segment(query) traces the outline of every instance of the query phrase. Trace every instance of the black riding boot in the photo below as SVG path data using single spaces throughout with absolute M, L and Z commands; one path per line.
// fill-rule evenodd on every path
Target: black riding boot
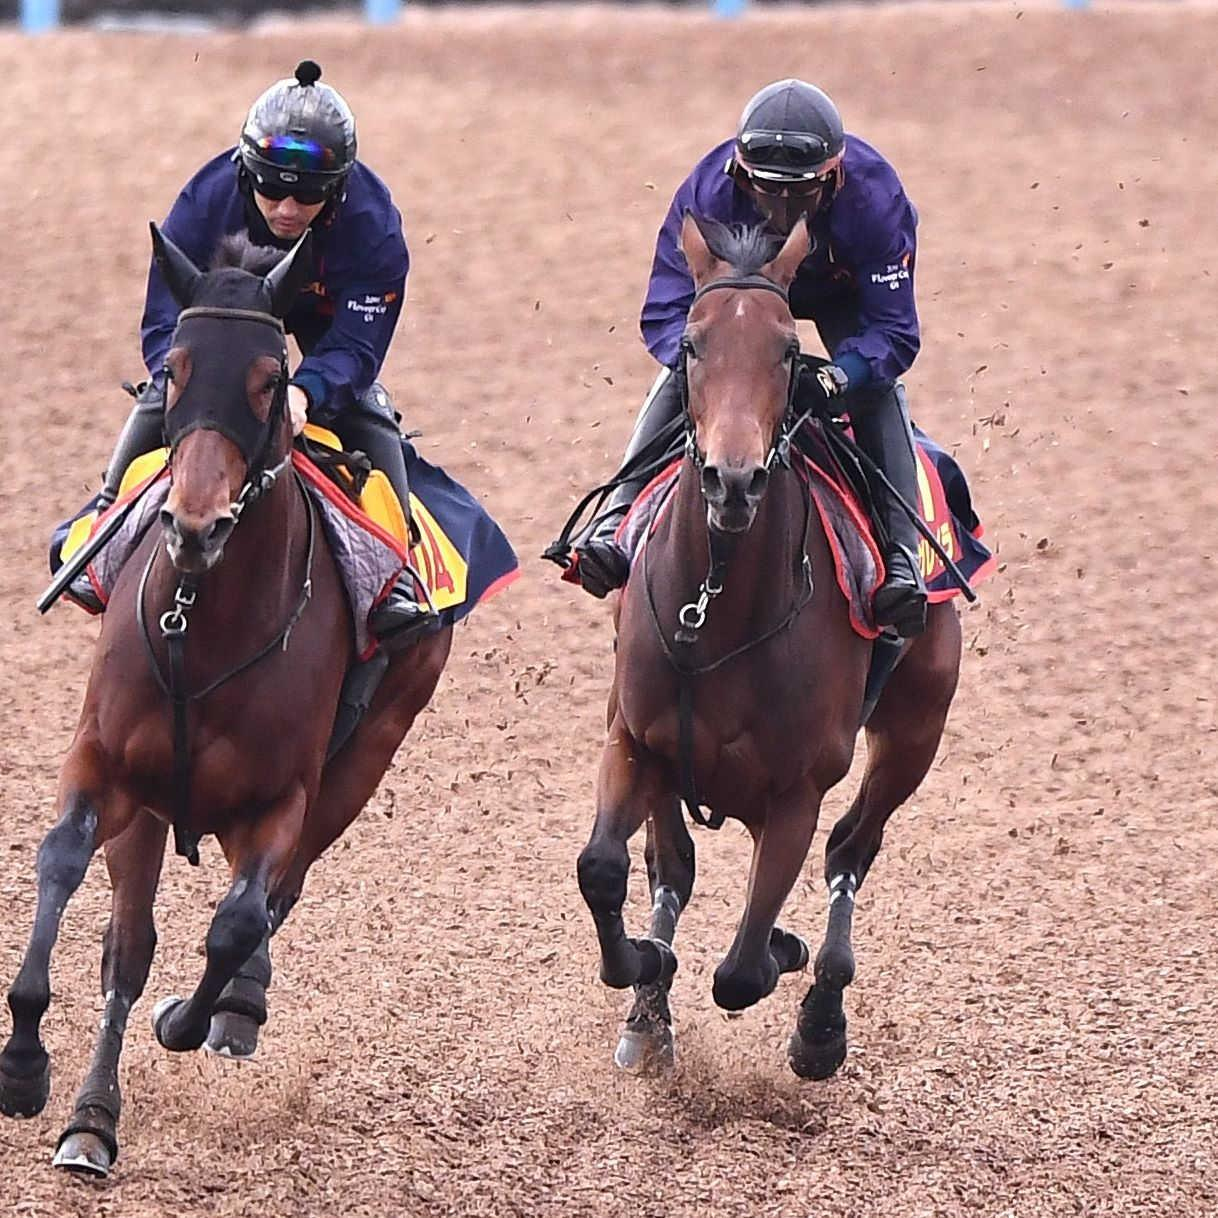
M 139 457 L 161 446 L 163 437 L 164 407 L 164 388 L 151 380 L 140 386 L 135 403 L 121 431 L 103 477 L 103 485 L 97 497 L 96 510 L 99 514 L 116 501 L 123 477 L 131 463 Z M 105 607 L 98 596 L 86 572 L 82 571 L 72 582 L 69 589 L 73 598 L 86 605 L 96 613 L 104 612 Z
M 875 613 L 877 624 L 891 627 L 902 637 L 911 638 L 925 631 L 927 594 L 918 556 L 919 533 L 907 515 L 894 501 L 882 484 L 873 491 L 886 537 L 884 547 L 886 578 L 875 594 Z M 918 503 L 917 471 L 913 437 L 903 387 L 896 385 L 860 409 L 856 406 L 849 412 L 854 434 L 861 448 L 883 471 L 901 497 L 914 508 Z
M 121 431 L 104 475 L 101 493 L 102 507 L 110 506 L 117 498 L 122 479 L 131 463 L 140 456 L 161 446 L 163 439 L 164 411 L 164 388 L 152 380 L 142 384 L 138 390 L 135 403 Z
M 578 559 L 577 571 L 582 586 L 594 596 L 602 599 L 611 591 L 624 585 L 629 572 L 629 558 L 618 545 L 614 535 L 637 496 L 654 475 L 654 471 L 625 481 L 613 491 L 599 514 L 575 548 Z M 678 417 L 682 409 L 677 378 L 666 368 L 660 374 L 640 409 L 623 458 L 623 466 L 654 442 L 661 432 Z
M 401 434 L 395 419 L 387 392 L 375 383 L 353 409 L 336 419 L 335 427 L 345 448 L 350 451 L 362 451 L 375 467 L 387 476 L 409 521 L 409 485 Z M 438 617 L 430 606 L 418 600 L 413 575 L 404 570 L 387 598 L 373 610 L 368 624 L 379 640 L 396 648 L 434 626 Z

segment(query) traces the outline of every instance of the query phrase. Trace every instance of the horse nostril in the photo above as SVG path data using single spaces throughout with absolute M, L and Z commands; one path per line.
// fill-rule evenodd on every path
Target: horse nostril
M 205 550 L 211 550 L 224 544 L 234 528 L 235 521 L 232 517 L 222 516 L 217 519 L 204 533 L 202 537 L 202 543 Z
M 765 493 L 768 483 L 769 472 L 763 467 L 758 467 L 754 472 L 749 482 L 746 492 L 746 498 L 752 501 L 759 500 Z
M 180 532 L 176 516 L 166 507 L 162 507 L 159 514 L 160 523 L 163 529 L 180 536 Z
M 718 468 L 712 465 L 708 465 L 703 468 L 701 477 L 702 487 L 704 497 L 708 503 L 717 504 L 722 503 L 726 495 L 725 484 Z

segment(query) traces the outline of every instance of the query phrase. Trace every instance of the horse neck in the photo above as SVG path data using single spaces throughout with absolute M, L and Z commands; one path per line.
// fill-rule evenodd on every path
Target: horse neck
M 722 576 L 723 590 L 707 612 L 706 639 L 753 632 L 759 626 L 768 627 L 789 608 L 802 592 L 802 565 L 807 505 L 797 477 L 787 468 L 776 466 L 749 531 L 735 539 Z M 710 569 L 710 538 L 699 473 L 688 459 L 681 468 L 663 547 L 665 574 L 663 580 L 652 580 L 665 593 L 656 597 L 658 605 L 670 602 L 677 607 L 695 598 Z

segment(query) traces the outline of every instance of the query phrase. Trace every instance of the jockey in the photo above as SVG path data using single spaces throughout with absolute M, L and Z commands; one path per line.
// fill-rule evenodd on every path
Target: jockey
M 404 303 L 409 257 L 399 214 L 384 183 L 356 157 L 356 120 L 340 93 L 319 82 L 321 67 L 306 59 L 291 77 L 274 83 L 251 106 L 238 145 L 207 162 L 183 188 L 163 226 L 163 233 L 203 269 L 225 236 L 242 232 L 256 245 L 289 249 L 311 227 L 316 278 L 300 295 L 285 317 L 285 331 L 294 335 L 303 355 L 286 392 L 295 435 L 309 420 L 335 430 L 346 449 L 362 451 L 388 478 L 409 516 L 408 480 L 402 438 L 388 394 L 376 381 Z M 115 501 L 125 469 L 136 457 L 161 445 L 164 408 L 164 363 L 180 311 L 154 262 L 149 274 L 142 326 L 143 358 L 151 378 L 142 386 L 104 474 L 99 511 Z M 418 600 L 411 575 L 405 571 L 386 600 L 374 612 L 369 624 L 380 639 L 403 640 L 434 624 L 434 612 Z M 72 595 L 99 611 L 103 608 L 84 573 L 72 583 Z
M 684 212 L 730 224 L 764 224 L 777 236 L 786 237 L 800 217 L 806 215 L 814 245 L 789 290 L 793 316 L 814 321 L 833 363 L 800 379 L 799 411 L 833 400 L 833 413 L 848 413 L 856 440 L 908 503 L 916 503 L 916 465 L 910 421 L 899 376 L 910 367 L 921 345 L 913 289 L 917 214 L 892 166 L 868 143 L 844 131 L 837 107 L 823 91 L 801 80 L 787 79 L 765 86 L 746 104 L 736 136 L 707 153 L 677 190 L 659 233 L 641 324 L 645 345 L 663 367 L 642 407 L 626 452 L 626 460 L 643 450 L 682 410 L 674 368 L 694 291 L 693 280 L 677 245 Z M 918 558 L 918 535 L 913 524 L 885 491 L 875 492 L 884 533 L 885 580 L 875 596 L 876 621 L 909 638 L 924 631 L 927 595 Z M 634 479 L 619 486 L 576 547 L 578 575 L 584 588 L 599 598 L 625 582 L 629 563 L 613 535 L 646 480 Z

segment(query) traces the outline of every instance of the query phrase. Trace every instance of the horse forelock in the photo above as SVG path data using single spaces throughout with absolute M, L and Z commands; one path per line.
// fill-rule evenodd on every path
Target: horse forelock
M 764 224 L 750 225 L 739 223 L 729 225 L 710 219 L 698 219 L 699 226 L 711 252 L 716 258 L 730 265 L 733 274 L 744 277 L 758 274 L 762 268 L 776 257 L 783 244 L 782 239 L 769 231 Z
M 285 256 L 283 251 L 272 247 L 257 245 L 245 233 L 233 233 L 221 239 L 211 260 L 211 271 L 235 268 L 263 277 Z

